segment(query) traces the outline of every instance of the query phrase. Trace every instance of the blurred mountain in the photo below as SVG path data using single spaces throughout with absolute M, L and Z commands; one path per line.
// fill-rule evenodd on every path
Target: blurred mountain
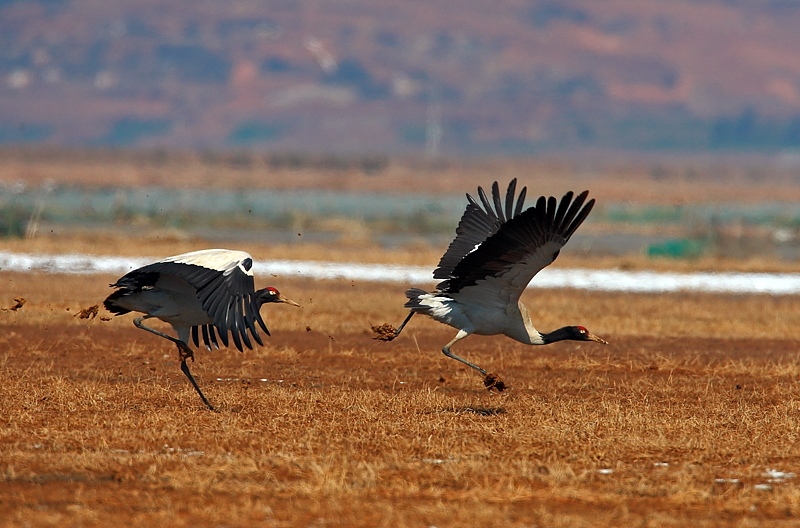
M 800 148 L 800 56 L 797 52 L 800 5 L 796 0 L 521 0 L 340 0 L 203 1 L 193 0 L 0 0 L 0 143 L 162 148 L 255 148 L 267 151 L 315 151 L 345 153 L 517 154 L 552 152 L 786 152 Z

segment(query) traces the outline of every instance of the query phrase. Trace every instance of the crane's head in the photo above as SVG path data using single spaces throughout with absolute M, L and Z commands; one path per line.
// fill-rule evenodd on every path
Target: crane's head
M 601 338 L 595 335 L 588 331 L 585 327 L 581 326 L 571 326 L 566 328 L 571 336 L 566 339 L 581 341 L 594 341 L 603 344 L 608 344 L 608 342 Z
M 551 343 L 564 340 L 585 341 L 592 341 L 604 344 L 608 344 L 608 342 L 590 332 L 584 326 L 566 326 L 547 334 L 542 334 L 545 343 Z
M 300 306 L 299 304 L 285 297 L 276 288 L 268 287 L 263 289 L 256 291 L 256 295 L 261 304 L 274 302 L 281 303 L 286 303 L 295 306 Z

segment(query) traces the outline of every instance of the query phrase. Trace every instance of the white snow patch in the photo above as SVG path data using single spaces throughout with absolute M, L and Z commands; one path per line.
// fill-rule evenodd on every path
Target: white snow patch
M 546 268 L 537 275 L 529 287 L 534 288 L 564 288 L 651 293 L 685 291 L 729 293 L 760 293 L 778 295 L 800 294 L 800 273 L 784 273 L 699 272 L 689 273 L 638 271 Z M 395 282 L 410 285 L 422 285 L 433 283 L 432 268 L 424 267 L 338 262 L 273 260 L 254 263 L 253 271 L 264 278 L 273 275 L 280 277 L 312 277 L 320 279 L 338 279 L 375 282 Z M 0 252 L 0 271 L 76 274 L 123 274 L 160 259 L 71 254 L 46 255 L 8 252 Z

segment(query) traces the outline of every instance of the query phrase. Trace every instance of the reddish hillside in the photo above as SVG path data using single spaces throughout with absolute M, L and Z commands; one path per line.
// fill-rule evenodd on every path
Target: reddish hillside
M 417 0 L 269 2 L 210 2 L 146 0 L 137 3 L 78 0 L 0 1 L 0 143 L 43 142 L 60 145 L 199 147 L 255 147 L 271 150 L 316 150 L 346 152 L 530 153 L 569 149 L 688 151 L 775 151 L 800 147 L 800 58 L 795 50 L 800 17 L 800 3 L 776 0 L 754 4 L 722 1 L 631 0 L 503 1 L 454 0 L 431 3 Z

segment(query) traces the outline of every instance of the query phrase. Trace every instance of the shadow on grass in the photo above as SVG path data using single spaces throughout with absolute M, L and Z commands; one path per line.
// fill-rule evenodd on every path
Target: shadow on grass
M 506 409 L 502 407 L 475 407 L 467 406 L 465 407 L 455 407 L 447 409 L 444 409 L 444 412 L 453 412 L 458 414 L 465 413 L 469 413 L 484 416 L 492 416 L 506 413 Z

